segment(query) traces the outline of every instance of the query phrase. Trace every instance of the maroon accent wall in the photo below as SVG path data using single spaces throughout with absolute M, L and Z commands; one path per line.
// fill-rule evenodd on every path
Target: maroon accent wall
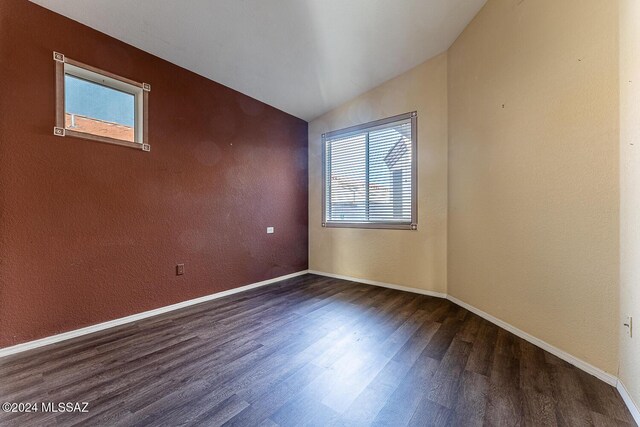
M 308 267 L 307 198 L 307 123 L 283 112 L 26 1 L 0 0 L 0 348 L 303 270 Z M 54 49 L 71 58 L 152 86 L 149 109 L 149 152 L 78 139 L 54 137 Z M 175 276 L 177 263 L 185 263 L 185 276 Z M 275 234 L 266 235 L 266 226 L 275 226 Z

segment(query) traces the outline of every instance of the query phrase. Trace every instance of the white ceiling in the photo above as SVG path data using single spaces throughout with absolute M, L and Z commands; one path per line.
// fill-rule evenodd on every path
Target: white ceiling
M 446 50 L 480 9 L 487 0 L 179 0 L 31 0 L 36 3 L 139 48 L 306 120 L 311 120 L 356 96 Z

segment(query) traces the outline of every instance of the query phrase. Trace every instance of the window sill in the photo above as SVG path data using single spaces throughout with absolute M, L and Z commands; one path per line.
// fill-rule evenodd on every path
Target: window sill
M 401 230 L 406 230 L 417 231 L 417 224 L 403 223 L 398 224 L 396 223 L 359 223 L 357 222 L 353 223 L 339 222 L 341 223 L 331 222 L 322 223 L 322 228 L 347 228 L 370 229 L 378 229 Z
M 144 151 L 150 151 L 150 147 L 148 144 L 144 144 L 122 140 L 80 132 L 72 130 L 55 127 L 54 130 L 54 135 L 64 137 L 70 137 L 88 140 L 122 146 L 125 147 L 132 148 Z

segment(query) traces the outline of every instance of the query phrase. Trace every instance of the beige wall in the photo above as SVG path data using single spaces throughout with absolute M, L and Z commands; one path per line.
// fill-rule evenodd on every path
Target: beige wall
M 490 0 L 450 49 L 448 57 L 449 129 L 449 194 L 448 293 L 612 374 L 617 374 L 619 257 L 618 112 L 618 2 L 597 0 Z
M 313 121 L 309 126 L 310 214 L 310 269 L 447 293 L 616 376 L 618 367 L 619 297 L 619 194 L 618 2 L 596 0 L 490 0 L 448 51 Z M 321 228 L 321 133 L 413 110 L 419 112 L 419 232 Z
M 446 293 L 447 191 L 447 54 L 442 54 L 311 122 L 309 128 L 309 231 L 310 235 L 309 254 L 309 269 L 366 279 Z M 418 231 L 396 230 L 337 229 L 321 227 L 321 194 L 322 190 L 321 155 L 321 133 L 407 112 L 418 111 L 418 159 L 419 165 L 418 188 Z
M 619 377 L 628 390 L 637 405 L 640 405 L 640 24 L 640 2 L 636 0 L 620 0 L 620 121 L 621 215 L 621 291 L 620 295 L 621 317 L 632 314 L 635 324 L 634 337 L 630 338 L 625 329 L 621 327 L 620 344 L 620 366 Z

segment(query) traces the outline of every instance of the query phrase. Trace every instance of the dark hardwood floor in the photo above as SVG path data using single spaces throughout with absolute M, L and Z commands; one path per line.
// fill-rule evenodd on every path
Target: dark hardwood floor
M 418 426 L 531 425 L 616 426 L 635 425 L 616 389 L 446 300 L 311 275 L 308 275 L 25 353 L 0 359 L 0 402 L 89 402 L 87 413 L 41 413 L 21 414 L 0 412 L 0 425 L 207 425 L 260 426 L 341 425 Z

